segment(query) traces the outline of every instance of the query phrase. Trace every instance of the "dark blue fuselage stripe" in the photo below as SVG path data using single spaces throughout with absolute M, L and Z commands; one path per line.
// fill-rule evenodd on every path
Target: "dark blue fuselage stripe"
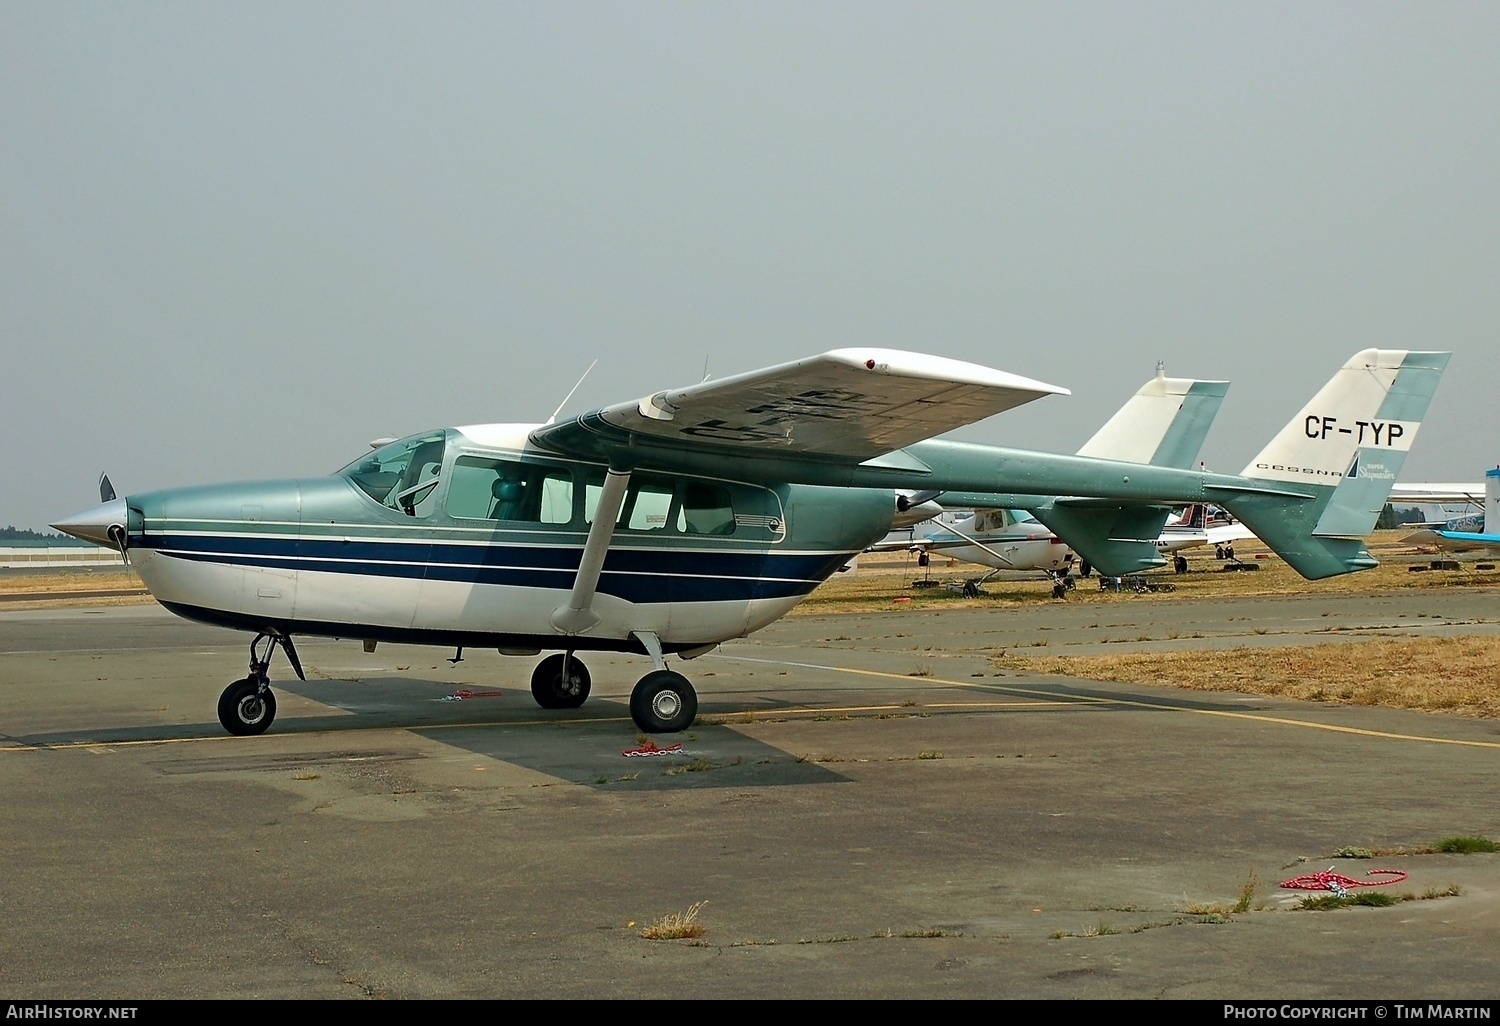
M 396 552 L 381 551 L 377 559 L 363 560 L 341 552 L 338 560 L 284 552 L 299 545 L 295 540 L 256 538 L 254 546 L 213 546 L 204 543 L 241 540 L 224 538 L 193 538 L 194 546 L 179 545 L 182 536 L 153 536 L 148 546 L 167 556 L 201 562 L 292 571 L 303 570 L 359 576 L 565 590 L 572 588 L 579 551 L 500 547 L 460 547 L 470 563 L 421 560 L 423 546 L 404 543 L 387 547 L 352 542 L 362 549 L 397 549 L 408 561 L 396 561 Z M 843 563 L 846 554 L 834 553 L 809 556 L 772 556 L 762 552 L 707 554 L 709 566 L 700 565 L 695 552 L 611 552 L 597 587 L 600 592 L 635 603 L 735 601 L 805 596 Z M 538 554 L 571 557 L 572 566 L 526 565 L 553 561 L 524 558 Z M 282 552 L 246 553 L 234 549 L 274 549 L 279 540 Z M 799 573 L 797 577 L 775 576 L 775 571 Z M 617 555 L 646 558 L 613 559 Z
M 183 556 L 198 554 L 249 556 L 297 561 L 307 560 L 350 561 L 358 563 L 411 563 L 425 565 L 471 565 L 576 572 L 583 546 L 491 545 L 458 545 L 439 541 L 419 542 L 270 537 L 259 535 L 225 535 L 145 534 L 132 537 L 129 544 Z M 846 552 L 784 554 L 761 550 L 735 551 L 688 551 L 664 548 L 634 549 L 613 547 L 606 556 L 605 570 L 615 572 L 822 580 L 847 558 Z

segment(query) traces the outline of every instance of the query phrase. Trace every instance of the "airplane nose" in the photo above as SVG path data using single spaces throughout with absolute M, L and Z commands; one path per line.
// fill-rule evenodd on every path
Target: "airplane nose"
M 83 540 L 122 551 L 124 547 L 128 514 L 125 499 L 116 498 L 62 519 L 50 525 L 54 529 Z

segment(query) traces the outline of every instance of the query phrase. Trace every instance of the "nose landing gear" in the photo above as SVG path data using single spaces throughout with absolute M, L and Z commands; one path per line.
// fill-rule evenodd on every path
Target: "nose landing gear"
M 230 683 L 220 695 L 217 709 L 220 722 L 229 733 L 239 736 L 250 736 L 264 733 L 275 719 L 276 703 L 268 675 L 270 660 L 277 646 L 282 647 L 299 679 L 306 679 L 290 636 L 263 631 L 250 644 L 249 672 L 247 677 Z M 262 640 L 267 643 L 263 655 L 258 651 Z

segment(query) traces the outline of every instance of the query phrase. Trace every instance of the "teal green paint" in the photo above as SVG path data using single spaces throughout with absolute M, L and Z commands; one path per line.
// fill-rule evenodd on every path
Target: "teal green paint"
M 1158 467 L 1192 468 L 1229 386 L 1229 382 L 1195 381 L 1184 396 L 1180 411 L 1163 437 L 1150 462 Z
M 1378 566 L 1361 539 L 1315 537 L 1313 532 L 1336 490 L 1333 486 L 1311 485 L 1307 489 L 1317 494 L 1304 503 L 1290 503 L 1270 496 L 1243 494 L 1229 497 L 1226 504 L 1234 515 L 1306 579 L 1314 580 Z
M 1410 352 L 1406 357 L 1376 415 L 1378 421 L 1396 421 L 1419 422 L 1423 419 L 1449 357 L 1448 353 Z
M 1373 530 L 1406 455 L 1402 450 L 1359 449 L 1351 470 L 1335 488 L 1328 505 L 1316 524 L 1313 534 L 1323 536 L 1363 537 Z
M 1114 576 L 1154 569 L 1166 564 L 1155 544 L 1170 510 L 1160 506 L 1079 507 L 1048 502 L 1031 510 L 1040 521 L 1065 540 L 1076 553 L 1106 575 Z

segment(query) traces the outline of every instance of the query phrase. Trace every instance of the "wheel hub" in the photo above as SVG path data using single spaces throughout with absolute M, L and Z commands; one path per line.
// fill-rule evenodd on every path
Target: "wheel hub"
M 676 716 L 681 711 L 683 704 L 681 697 L 675 691 L 661 691 L 652 700 L 652 711 L 664 720 L 669 720 Z

